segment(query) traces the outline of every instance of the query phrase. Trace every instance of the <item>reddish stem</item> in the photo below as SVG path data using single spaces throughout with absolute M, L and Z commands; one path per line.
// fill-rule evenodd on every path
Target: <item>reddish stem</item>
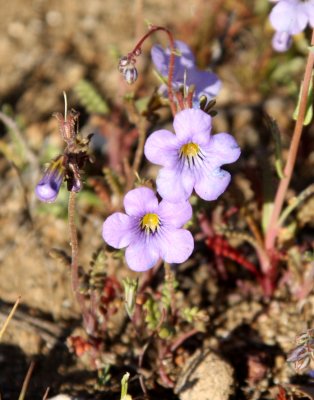
M 201 331 L 193 327 L 193 329 L 185 333 L 174 341 L 171 346 L 170 349 L 171 353 L 172 353 L 177 350 L 177 348 L 181 346 L 186 340 L 200 332 Z
M 82 314 L 85 328 L 88 334 L 93 333 L 95 326 L 95 320 L 93 315 L 89 313 L 86 307 L 84 295 L 80 294 L 79 270 L 78 257 L 78 242 L 77 231 L 75 223 L 76 194 L 75 192 L 70 191 L 69 195 L 68 212 L 68 218 L 70 238 L 71 250 L 71 268 L 72 288 L 80 307 Z
M 266 234 L 265 241 L 265 247 L 269 252 L 273 252 L 276 239 L 280 226 L 278 222 L 285 198 L 288 187 L 292 176 L 303 128 L 306 111 L 309 88 L 312 77 L 312 72 L 314 64 L 314 52 L 310 48 L 309 52 L 304 77 L 298 115 L 295 126 L 284 171 L 284 176 L 281 180 L 278 187 L 274 202 L 274 206 L 273 210 Z M 314 29 L 312 33 L 311 45 L 314 46 Z
M 152 25 L 149 30 L 149 32 L 144 35 L 139 41 L 134 48 L 128 55 L 128 59 L 132 59 L 135 55 L 136 56 L 140 53 L 142 44 L 150 35 L 159 30 L 164 31 L 168 36 L 171 51 L 170 56 L 168 76 L 167 87 L 168 85 L 168 94 L 169 98 L 170 106 L 173 116 L 176 114 L 176 108 L 174 100 L 174 94 L 172 85 L 174 69 L 175 53 L 175 48 L 174 39 L 172 33 L 167 28 L 160 26 L 156 26 Z

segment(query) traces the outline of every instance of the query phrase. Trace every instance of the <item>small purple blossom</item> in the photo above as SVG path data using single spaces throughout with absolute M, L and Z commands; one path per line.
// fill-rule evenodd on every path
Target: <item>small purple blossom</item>
M 173 86 L 175 90 L 178 90 L 185 82 L 187 87 L 194 85 L 195 87 L 194 98 L 196 103 L 203 94 L 210 100 L 216 97 L 221 87 L 221 82 L 215 74 L 209 71 L 200 71 L 195 65 L 195 58 L 189 47 L 183 41 L 175 41 L 175 47 L 181 55 L 175 57 L 173 81 Z M 152 47 L 151 54 L 153 62 L 157 70 L 164 78 L 168 78 L 168 72 L 171 52 L 169 48 L 164 50 L 159 44 Z M 166 85 L 162 85 L 160 89 L 161 94 L 165 95 L 167 91 Z
M 273 37 L 272 41 L 272 45 L 275 50 L 279 52 L 284 52 L 288 50 L 291 46 L 292 42 L 292 39 L 290 35 L 286 32 L 276 32 Z
M 60 155 L 56 159 L 52 161 L 39 182 L 36 187 L 35 190 L 36 195 L 39 200 L 49 203 L 54 202 L 57 197 L 62 183 L 64 178 L 65 173 L 65 169 L 63 163 L 64 157 Z
M 271 12 L 269 17 L 272 25 L 276 32 L 272 42 L 274 49 L 280 52 L 286 51 L 291 45 L 292 41 L 290 36 L 298 34 L 304 30 L 308 24 L 312 27 L 314 27 L 314 0 L 278 0 Z
M 189 231 L 181 228 L 192 216 L 192 206 L 186 201 L 179 204 L 173 204 L 163 200 L 159 204 L 155 193 L 150 189 L 145 187 L 142 187 L 129 191 L 124 198 L 124 205 L 126 214 L 119 212 L 115 213 L 107 218 L 103 225 L 103 239 L 111 246 L 118 249 L 127 247 L 125 255 L 128 266 L 135 271 L 145 271 L 153 267 L 157 262 L 161 258 L 169 263 L 181 263 L 187 260 L 193 251 L 194 245 L 193 237 Z
M 163 167 L 159 172 L 157 179 L 157 189 L 162 198 L 173 203 L 189 199 L 194 187 L 196 193 L 204 200 L 215 200 L 226 190 L 231 178 L 230 173 L 220 168 L 224 164 L 235 162 L 240 157 L 240 149 L 234 138 L 226 133 L 221 133 L 211 136 L 211 117 L 200 109 L 187 109 L 176 114 L 173 125 L 176 135 L 167 130 L 159 130 L 150 135 L 145 144 L 144 152 L 148 160 Z

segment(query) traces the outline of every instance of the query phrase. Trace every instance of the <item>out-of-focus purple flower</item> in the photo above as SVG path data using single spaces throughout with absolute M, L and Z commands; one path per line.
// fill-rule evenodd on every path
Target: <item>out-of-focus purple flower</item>
M 126 214 L 118 212 L 108 217 L 103 224 L 103 239 L 111 246 L 118 249 L 127 247 L 125 255 L 128 266 L 135 271 L 145 271 L 153 267 L 160 257 L 168 263 L 181 263 L 188 259 L 194 248 L 194 243 L 192 235 L 188 230 L 180 229 L 192 216 L 192 209 L 190 204 L 186 201 L 179 204 L 173 204 L 163 200 L 159 204 L 156 196 L 152 190 L 146 187 L 142 187 L 129 191 L 124 198 L 124 205 Z
M 150 135 L 145 144 L 144 152 L 148 160 L 163 167 L 159 172 L 156 183 L 158 192 L 165 200 L 175 203 L 189 198 L 194 188 L 197 194 L 204 200 L 215 200 L 226 190 L 231 178 L 230 173 L 220 168 L 224 164 L 235 162 L 240 157 L 240 149 L 234 138 L 226 133 L 221 133 L 211 136 L 211 117 L 201 110 L 193 109 L 187 109 L 176 114 L 173 125 L 176 135 L 167 130 L 159 130 Z
M 173 81 L 173 86 L 176 91 L 185 83 L 187 87 L 195 84 L 194 102 L 197 102 L 203 94 L 210 100 L 215 97 L 216 97 L 221 87 L 221 82 L 215 74 L 209 71 L 202 71 L 197 68 L 195 64 L 195 58 L 189 47 L 183 41 L 175 41 L 176 50 L 182 55 L 175 57 Z M 160 74 L 167 79 L 171 52 L 169 48 L 164 50 L 159 44 L 152 47 L 151 54 L 154 65 Z M 164 96 L 167 92 L 166 85 L 162 85 L 160 91 Z
M 290 47 L 292 42 L 291 37 L 292 35 L 296 35 L 304 30 L 308 24 L 312 27 L 314 27 L 314 0 L 278 0 L 271 12 L 269 17 L 272 25 L 276 32 L 272 42 L 274 49 L 280 52 L 286 51 Z
M 292 39 L 290 35 L 286 32 L 276 32 L 273 37 L 272 42 L 273 47 L 276 51 L 280 52 L 284 52 L 288 50 L 291 46 L 292 42 Z
M 54 202 L 58 194 L 65 175 L 65 170 L 63 160 L 64 162 L 64 157 L 61 155 L 56 158 L 56 159 L 52 161 L 47 169 L 44 174 L 42 178 L 37 185 L 35 189 L 35 193 L 39 200 L 49 203 Z

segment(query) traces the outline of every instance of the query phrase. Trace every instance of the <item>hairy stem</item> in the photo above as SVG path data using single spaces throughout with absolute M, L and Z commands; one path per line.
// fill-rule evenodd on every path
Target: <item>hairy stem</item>
M 76 208 L 76 193 L 71 190 L 69 194 L 68 213 L 68 219 L 70 239 L 71 251 L 71 272 L 72 288 L 77 300 L 81 310 L 85 324 L 87 324 L 89 320 L 89 316 L 86 308 L 84 296 L 80 293 L 79 282 L 79 276 L 78 253 L 78 241 L 77 230 L 75 222 Z
M 301 94 L 299 110 L 292 138 L 284 171 L 284 176 L 281 180 L 278 187 L 274 202 L 274 206 L 273 210 L 266 234 L 265 241 L 265 246 L 268 251 L 272 252 L 274 248 L 275 243 L 279 228 L 280 228 L 279 219 L 287 191 L 292 175 L 295 164 L 300 141 L 302 133 L 304 120 L 306 112 L 308 93 L 311 80 L 314 63 L 314 52 L 310 48 L 305 71 L 303 84 Z M 314 29 L 312 33 L 311 45 L 314 46 Z

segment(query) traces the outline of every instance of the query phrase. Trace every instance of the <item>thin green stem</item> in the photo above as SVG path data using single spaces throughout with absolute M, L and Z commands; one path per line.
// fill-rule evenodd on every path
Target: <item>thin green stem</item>
M 299 111 L 292 138 L 284 171 L 284 176 L 280 181 L 275 198 L 273 210 L 265 237 L 265 246 L 268 252 L 273 252 L 280 225 L 279 218 L 283 205 L 294 168 L 295 164 L 300 141 L 303 129 L 303 125 L 305 117 L 307 105 L 307 101 L 314 63 L 314 52 L 310 48 L 305 71 L 303 84 L 301 92 L 300 104 Z M 314 29 L 312 33 L 311 45 L 314 46 Z
M 303 191 L 294 199 L 290 205 L 288 205 L 282 213 L 280 217 L 278 222 L 279 226 L 283 226 L 284 223 L 290 214 L 303 202 L 310 196 L 314 194 L 314 184 L 311 184 L 310 186 Z

